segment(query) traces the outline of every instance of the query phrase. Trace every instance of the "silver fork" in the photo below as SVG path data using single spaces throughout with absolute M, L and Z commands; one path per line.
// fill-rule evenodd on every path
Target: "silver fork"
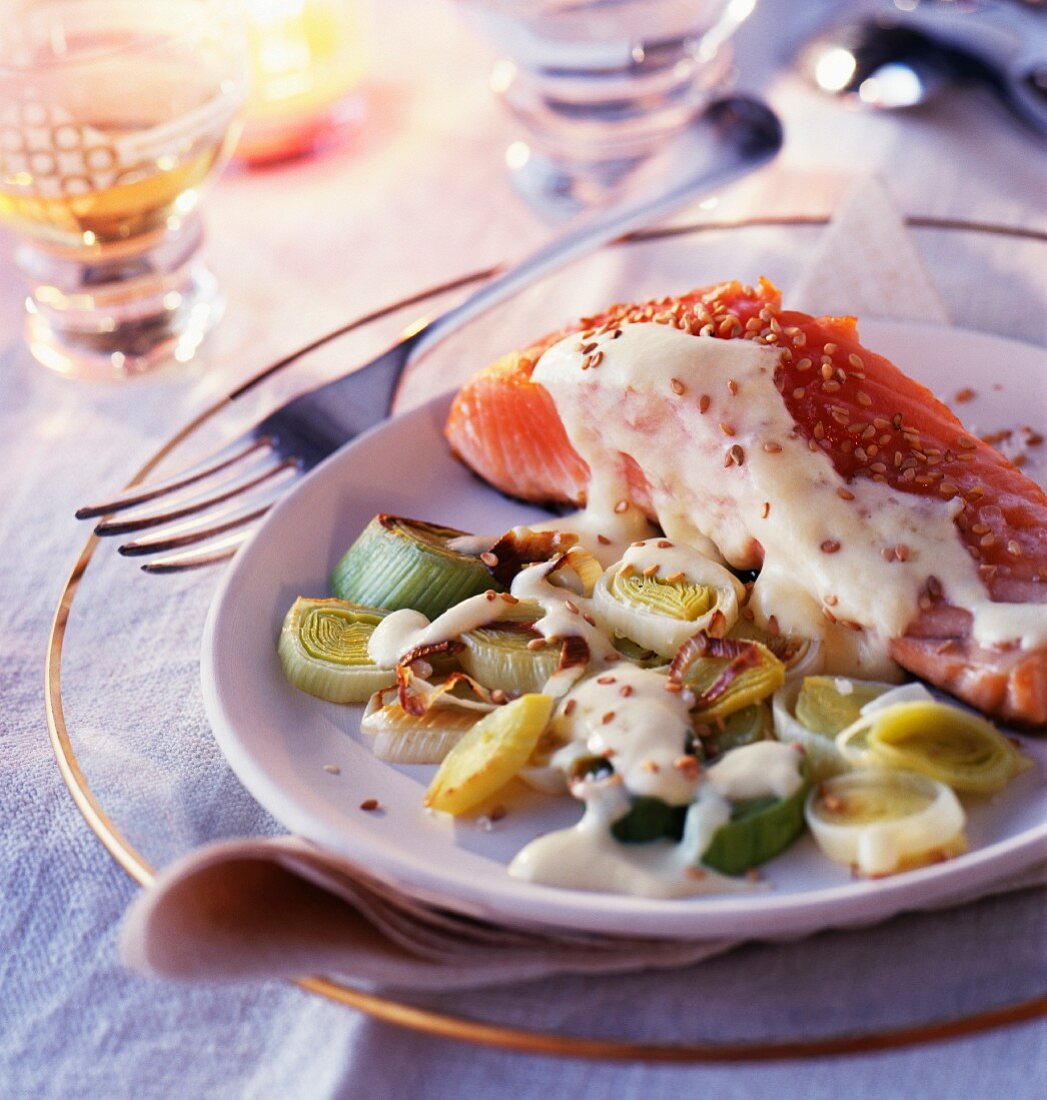
M 669 155 L 639 170 L 631 183 L 645 197 L 594 214 L 505 272 L 494 277 L 464 301 L 415 330 L 362 367 L 287 402 L 218 451 L 165 480 L 142 486 L 77 511 L 77 519 L 103 519 L 94 530 L 100 536 L 133 535 L 162 528 L 162 533 L 134 538 L 118 548 L 129 556 L 170 555 L 154 558 L 141 567 L 148 572 L 174 572 L 208 565 L 231 556 L 290 481 L 387 417 L 406 364 L 487 310 L 544 276 L 597 248 L 665 216 L 704 193 L 717 190 L 771 159 L 782 146 L 782 130 L 778 118 L 765 104 L 744 96 L 730 96 L 712 102 Z M 262 374 L 268 374 L 340 334 L 341 329 L 292 354 Z M 645 187 L 644 175 L 658 174 L 653 186 Z

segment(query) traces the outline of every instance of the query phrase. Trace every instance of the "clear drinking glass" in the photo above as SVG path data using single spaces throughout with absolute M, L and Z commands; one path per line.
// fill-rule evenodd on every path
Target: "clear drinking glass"
M 13 0 L 0 23 L 0 217 L 22 237 L 15 259 L 27 283 L 27 338 L 32 354 L 49 368 L 76 377 L 122 377 L 168 361 L 188 361 L 222 310 L 216 281 L 197 256 L 202 233 L 198 204 L 202 186 L 226 157 L 236 137 L 236 115 L 245 93 L 246 67 L 242 11 L 232 0 Z
M 458 0 L 468 19 L 492 40 L 502 56 L 492 75 L 492 85 L 519 127 L 521 136 L 505 153 L 517 190 L 541 209 L 570 212 L 600 202 L 636 166 L 679 132 L 707 103 L 712 89 L 726 79 L 732 64 L 727 40 L 755 7 L 755 0 Z

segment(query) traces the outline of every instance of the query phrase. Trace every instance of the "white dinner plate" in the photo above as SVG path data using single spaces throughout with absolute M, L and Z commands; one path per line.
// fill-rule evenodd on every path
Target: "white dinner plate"
M 968 801 L 970 853 L 956 859 L 878 881 L 859 880 L 821 856 L 808 836 L 765 868 L 769 888 L 749 893 L 662 900 L 552 888 L 511 879 L 505 869 L 512 856 L 535 835 L 574 822 L 582 805 L 571 798 L 528 797 L 511 801 L 508 815 L 487 829 L 475 818 L 455 820 L 423 810 L 422 795 L 434 768 L 390 765 L 373 758 L 358 731 L 361 708 L 327 704 L 289 687 L 277 658 L 276 640 L 284 614 L 297 595 L 326 596 L 329 571 L 374 514 L 385 511 L 488 534 L 547 515 L 488 489 L 452 458 L 441 433 L 449 398 L 442 398 L 374 429 L 315 469 L 282 500 L 227 570 L 210 611 L 201 654 L 205 708 L 224 755 L 249 792 L 289 830 L 333 851 L 407 893 L 495 921 L 647 936 L 740 937 L 790 935 L 884 918 L 902 910 L 958 901 L 1047 857 L 1047 745 L 1028 739 L 1025 747 L 1038 761 L 996 798 Z M 967 386 L 977 395 L 957 409 L 970 428 L 979 433 L 1027 424 L 1043 430 L 1047 357 L 1038 349 L 994 336 L 915 324 L 863 322 L 863 339 L 948 401 Z M 382 806 L 378 812 L 363 811 L 359 804 L 374 797 Z M 1044 468 L 1031 463 L 1028 470 L 1042 483 Z

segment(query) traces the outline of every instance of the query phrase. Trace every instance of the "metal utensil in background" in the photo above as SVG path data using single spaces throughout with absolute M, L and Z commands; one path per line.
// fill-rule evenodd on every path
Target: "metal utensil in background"
M 891 109 L 915 106 L 933 97 L 952 84 L 968 84 L 988 88 L 1030 132 L 1047 144 L 1047 13 L 1041 5 L 1010 0 L 894 0 L 860 21 L 849 20 L 824 29 L 807 43 L 800 53 L 800 64 L 806 76 L 818 89 L 874 108 Z

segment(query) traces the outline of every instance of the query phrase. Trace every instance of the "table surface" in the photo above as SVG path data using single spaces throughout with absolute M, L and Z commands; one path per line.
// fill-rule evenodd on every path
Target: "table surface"
M 1047 1076 L 1044 1027 L 1031 1023 L 952 1042 L 885 1054 L 768 1065 L 681 1067 L 565 1061 L 481 1049 L 401 1031 L 276 983 L 229 988 L 159 986 L 122 971 L 116 959 L 116 926 L 135 889 L 80 821 L 53 762 L 43 719 L 42 660 L 54 604 L 86 533 L 69 518 L 77 504 L 128 477 L 187 418 L 278 355 L 317 333 L 414 291 L 521 253 L 549 230 L 513 196 L 500 167 L 509 129 L 486 88 L 488 55 L 461 27 L 451 6 L 394 0 L 375 6 L 367 31 L 371 49 L 368 122 L 355 140 L 323 157 L 254 173 L 230 169 L 207 199 L 208 258 L 229 295 L 229 314 L 196 364 L 117 387 L 70 384 L 33 365 L 19 344 L 20 292 L 5 237 L 0 264 L 0 498 L 7 504 L 0 514 L 0 699 L 0 1096 L 302 1096 L 667 1096 L 686 1089 L 722 1096 L 894 1096 L 906 1093 L 918 1074 L 927 1095 L 1038 1096 Z M 861 115 L 822 101 L 781 69 L 798 39 L 838 3 L 805 3 L 802 22 L 785 0 L 764 0 L 739 40 L 743 84 L 763 87 L 787 120 L 788 146 L 776 166 L 728 195 L 716 216 L 827 214 L 855 172 L 878 171 L 903 212 L 1047 230 L 1042 200 L 1044 159 L 992 105 L 967 92 L 907 116 Z M 979 287 L 973 322 L 1000 316 L 1006 324 L 982 325 L 1042 343 L 1047 292 L 1040 267 L 1002 238 L 990 258 L 994 279 Z M 1030 968 L 1044 967 L 1042 906 L 1021 895 L 993 900 L 969 920 L 970 936 L 1023 937 Z M 234 779 L 224 773 L 215 781 L 217 793 L 257 827 L 255 812 Z M 186 834 L 206 838 L 209 823 L 164 821 L 169 847 L 153 858 L 170 858 Z M 195 623 L 186 620 L 174 642 L 187 663 L 195 660 Z M 174 754 L 170 784 L 189 783 L 191 762 Z M 1014 311 L 1014 280 L 1040 309 Z M 731 982 L 730 957 L 715 963 L 709 981 Z M 766 971 L 788 982 L 788 971 L 767 950 Z M 905 932 L 932 944 L 934 922 Z M 415 401 L 435 382 L 421 376 L 410 391 Z M 535 986 L 519 999 L 537 1006 L 545 994 Z M 152 714 L 150 722 L 178 724 L 178 714 Z M 99 717 L 97 737 L 116 736 Z

